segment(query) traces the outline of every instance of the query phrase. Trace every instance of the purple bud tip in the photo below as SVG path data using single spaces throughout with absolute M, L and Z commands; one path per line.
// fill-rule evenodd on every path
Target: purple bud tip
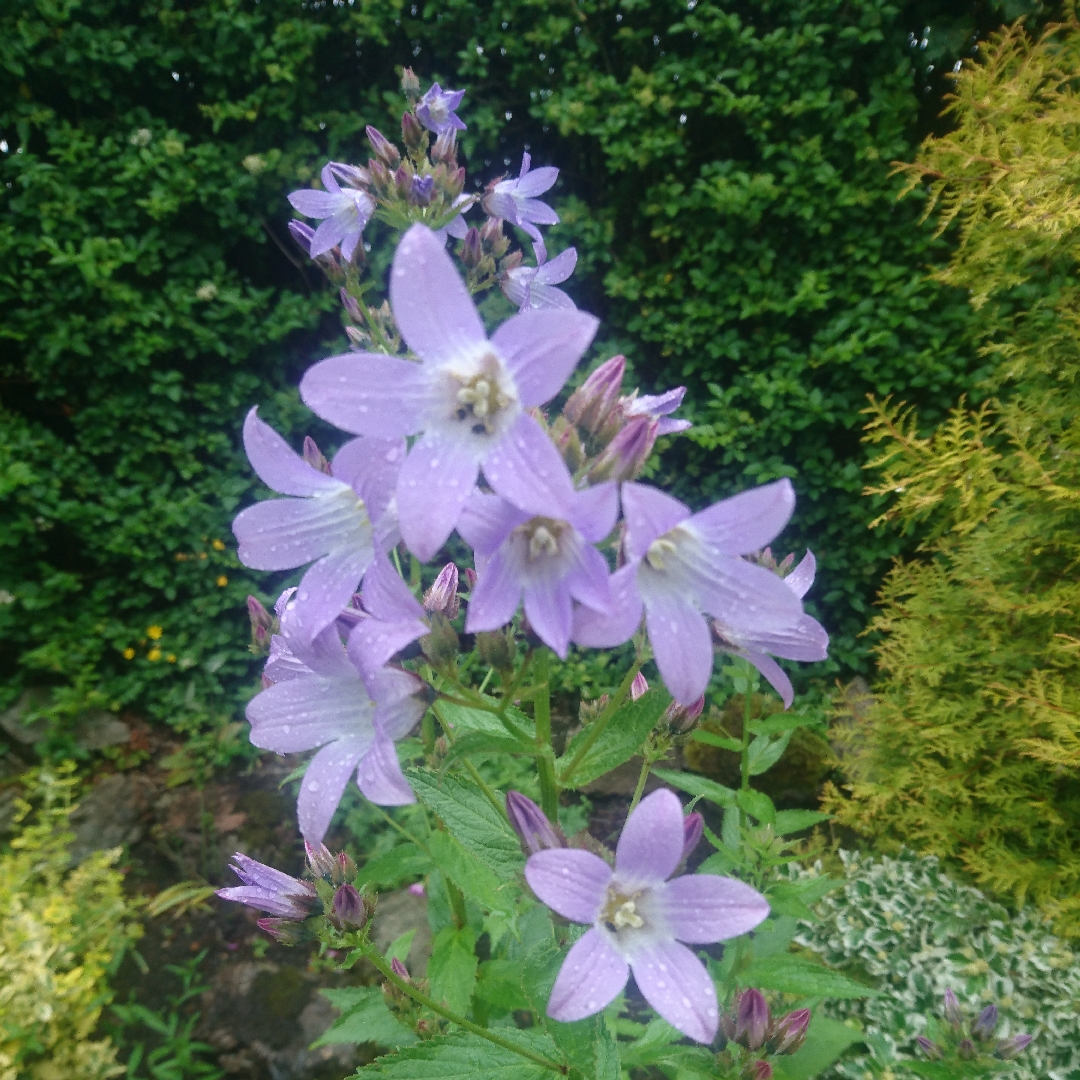
M 963 1023 L 964 1016 L 958 1000 L 955 993 L 951 988 L 947 988 L 944 993 L 944 1010 L 946 1019 L 951 1023 L 954 1028 L 958 1030 Z
M 301 248 L 305 254 L 310 255 L 311 242 L 314 235 L 314 230 L 305 223 L 295 220 L 291 220 L 288 226 L 290 234 L 297 246 Z
M 1010 1060 L 1019 1056 L 1031 1043 L 1033 1035 L 1025 1033 L 1019 1033 L 1004 1040 L 999 1044 L 995 1055 L 1004 1060 Z
M 328 878 L 332 875 L 334 868 L 334 858 L 331 852 L 323 844 L 313 845 L 305 841 L 305 846 L 308 863 L 311 870 L 315 876 Z
M 264 918 L 257 921 L 258 927 L 275 939 L 285 945 L 295 945 L 301 943 L 308 935 L 302 924 L 290 920 L 278 918 Z
M 373 151 L 377 157 L 392 167 L 396 167 L 400 159 L 400 153 L 396 147 L 386 139 L 379 130 L 370 125 L 365 128 L 368 139 Z
M 787 1014 L 778 1021 L 770 1037 L 769 1048 L 775 1054 L 790 1054 L 799 1049 L 805 1040 L 811 1016 L 810 1009 L 800 1009 Z
M 424 594 L 423 605 L 427 611 L 441 613 L 451 620 L 457 617 L 459 610 L 458 588 L 459 584 L 459 573 L 455 563 L 447 563 L 440 572 L 430 589 Z
M 350 884 L 342 884 L 335 892 L 332 903 L 332 908 L 334 919 L 341 928 L 346 930 L 362 928 L 367 920 L 367 914 L 363 900 L 355 887 Z
M 478 576 L 475 570 L 471 568 L 466 568 L 463 573 L 465 580 L 466 589 L 471 592 L 475 587 Z
M 998 1023 L 998 1008 L 994 1005 L 989 1005 L 982 1010 L 972 1027 L 972 1034 L 975 1038 L 985 1041 L 991 1038 Z
M 916 1037 L 915 1042 L 925 1055 L 932 1060 L 936 1060 L 942 1058 L 942 1051 L 934 1042 L 925 1036 L 920 1035 Z
M 618 355 L 601 364 L 570 397 L 564 409 L 564 415 L 573 423 L 595 434 L 604 426 L 617 402 L 625 370 L 625 356 Z
M 411 980 L 407 969 L 403 963 L 397 957 L 393 957 L 391 961 L 391 969 L 397 977 L 407 982 Z
M 753 1065 L 753 1080 L 771 1080 L 773 1073 L 773 1067 L 767 1060 L 756 1060 Z
M 760 991 L 756 989 L 750 989 L 743 992 L 738 998 L 736 1013 L 736 1040 L 753 1051 L 762 1046 L 771 1019 L 768 1005 Z
M 314 441 L 310 436 L 305 436 L 302 455 L 306 463 L 315 469 L 327 475 L 331 475 L 331 466 Z
M 630 698 L 635 701 L 642 697 L 650 689 L 647 681 L 641 672 L 638 672 L 632 682 L 630 689 Z
M 426 889 L 423 882 L 417 882 L 408 886 L 408 892 L 413 895 L 418 897 L 422 897 L 426 896 Z
M 697 846 L 703 834 L 704 823 L 702 815 L 696 811 L 684 816 L 683 824 L 684 832 L 684 842 L 681 860 L 685 860 Z
M 273 628 L 273 618 L 264 606 L 256 597 L 249 595 L 247 599 L 247 607 L 253 633 L 259 630 L 268 631 Z
M 973 1060 L 977 1055 L 977 1051 L 972 1039 L 965 1038 L 959 1041 L 958 1050 L 959 1056 L 965 1060 Z
M 631 418 L 599 455 L 590 474 L 590 478 L 597 482 L 611 479 L 625 481 L 634 479 L 644 466 L 652 450 L 659 432 L 658 421 L 648 416 L 637 416 Z
M 412 178 L 409 195 L 409 201 L 415 205 L 426 206 L 430 203 L 434 189 L 434 177 L 429 175 L 424 177 L 416 176 Z
M 530 855 L 546 849 L 567 847 L 565 841 L 552 825 L 540 807 L 530 799 L 515 791 L 507 791 L 506 808 L 509 823 L 521 840 L 523 848 Z

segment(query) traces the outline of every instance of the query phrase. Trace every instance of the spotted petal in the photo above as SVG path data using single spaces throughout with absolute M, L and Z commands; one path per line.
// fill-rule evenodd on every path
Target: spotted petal
M 686 946 L 673 940 L 646 947 L 635 955 L 631 965 L 636 984 L 644 997 L 662 1018 L 690 1038 L 705 1044 L 712 1043 L 718 1030 L 719 1016 L 715 986 L 702 963 Z
M 769 906 L 764 897 L 752 887 L 734 879 L 710 874 L 682 875 L 666 883 L 660 893 L 661 910 L 674 937 L 682 942 L 702 944 L 726 940 L 752 930 L 768 916 Z
M 659 884 L 669 877 L 681 859 L 684 838 L 682 806 L 677 796 L 668 789 L 659 789 L 643 799 L 627 819 L 616 848 L 616 871 L 620 884 L 630 888 Z
M 584 850 L 567 848 L 543 850 L 531 856 L 525 866 L 525 877 L 530 887 L 542 902 L 557 913 L 575 922 L 592 923 L 598 919 L 612 873 L 610 867 L 598 856 Z
M 301 832 L 308 843 L 317 844 L 323 840 L 350 777 L 355 771 L 359 762 L 372 744 L 373 732 L 336 740 L 318 752 L 308 766 L 302 782 L 298 802 L 298 820 Z
M 564 1022 L 572 1022 L 594 1014 L 605 1008 L 623 990 L 629 975 L 629 965 L 596 928 L 588 930 L 570 949 L 557 977 L 548 1002 L 547 1013 L 553 1019 Z

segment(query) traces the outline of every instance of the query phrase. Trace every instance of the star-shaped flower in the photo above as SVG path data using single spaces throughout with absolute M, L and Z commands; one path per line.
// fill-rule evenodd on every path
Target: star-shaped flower
M 540 224 L 557 224 L 560 220 L 558 214 L 549 206 L 536 197 L 552 188 L 558 177 L 559 171 L 557 167 L 549 166 L 531 170 L 531 155 L 525 151 L 518 178 L 498 181 L 483 201 L 484 208 L 491 217 L 499 218 L 521 228 L 533 240 L 538 264 L 542 264 L 546 259 L 546 250 L 541 234 L 536 226 Z
M 710 1044 L 717 1034 L 719 1013 L 715 987 L 703 964 L 686 945 L 723 941 L 751 930 L 766 918 L 770 909 L 762 894 L 740 881 L 709 874 L 670 877 L 682 858 L 685 839 L 682 809 L 677 796 L 664 788 L 643 799 L 627 820 L 617 846 L 614 871 L 599 856 L 581 849 L 551 848 L 532 855 L 526 864 L 525 877 L 538 899 L 564 918 L 592 926 L 570 949 L 556 979 L 547 1007 L 549 1017 L 569 1023 L 601 1011 L 621 992 L 631 974 L 644 997 L 663 1019 L 694 1040 Z
M 416 108 L 416 116 L 427 129 L 440 135 L 448 129 L 465 130 L 466 126 L 454 112 L 460 106 L 465 90 L 442 90 L 438 83 L 434 83 L 422 97 Z
M 313 259 L 339 245 L 344 259 L 351 260 L 363 231 L 375 210 L 375 203 L 366 191 L 351 186 L 341 187 L 335 174 L 344 173 L 349 180 L 367 176 L 366 172 L 355 167 L 329 163 L 322 169 L 321 178 L 325 190 L 301 189 L 290 194 L 288 198 L 293 208 L 305 216 L 322 220 L 310 240 L 309 254 Z
M 554 286 L 567 280 L 573 272 L 577 261 L 577 250 L 572 247 L 566 249 L 549 262 L 545 262 L 536 267 L 520 266 L 508 271 L 500 283 L 503 293 L 523 311 L 530 309 L 563 308 L 572 309 L 576 306 L 567 294 Z

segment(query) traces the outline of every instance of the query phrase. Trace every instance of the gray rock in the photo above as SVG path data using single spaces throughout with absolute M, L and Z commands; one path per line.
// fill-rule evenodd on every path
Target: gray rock
M 84 714 L 78 719 L 73 733 L 77 743 L 82 749 L 90 751 L 103 749 L 110 746 L 122 745 L 131 740 L 131 728 L 111 713 L 101 710 L 93 710 Z
M 51 697 L 51 692 L 48 688 L 37 687 L 26 690 L 12 707 L 0 714 L 0 728 L 12 738 L 25 745 L 31 745 L 43 739 L 48 729 L 48 722 L 44 718 L 40 718 L 27 725 L 24 719 L 28 714 L 45 706 Z
M 85 795 L 70 819 L 76 837 L 70 850 L 74 863 L 80 863 L 92 852 L 136 843 L 144 834 L 143 816 L 145 809 L 145 801 L 141 787 L 131 775 L 121 773 L 105 777 Z
M 398 891 L 380 894 L 371 933 L 372 940 L 383 954 L 392 942 L 409 930 L 416 929 L 406 964 L 411 974 L 417 977 L 423 977 L 431 950 L 432 937 L 427 915 L 427 897 L 413 895 L 406 888 Z

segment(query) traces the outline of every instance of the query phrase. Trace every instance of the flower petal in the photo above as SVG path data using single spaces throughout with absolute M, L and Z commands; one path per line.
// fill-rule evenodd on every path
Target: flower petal
M 643 996 L 661 1017 L 691 1039 L 707 1044 L 712 1042 L 718 1030 L 719 1014 L 715 987 L 703 964 L 685 945 L 672 941 L 647 947 L 635 956 L 631 966 L 635 981 Z
M 250 740 L 254 746 L 283 754 L 313 749 L 326 743 L 361 732 L 371 727 L 372 706 L 358 677 L 355 682 L 309 676 L 277 683 L 255 696 L 247 705 L 246 716 L 251 725 Z
M 319 493 L 332 491 L 339 485 L 337 481 L 314 468 L 295 452 L 277 432 L 257 416 L 257 407 L 253 407 L 248 413 L 244 423 L 243 436 L 245 451 L 255 472 L 267 486 L 280 493 L 293 496 L 311 496 Z
M 268 889 L 257 886 L 236 886 L 218 890 L 217 895 L 223 899 L 242 903 L 275 916 L 304 919 L 307 913 L 297 902 Z
M 476 488 L 465 506 L 458 524 L 458 532 L 474 550 L 483 557 L 489 555 L 502 545 L 513 529 L 527 521 L 530 515 L 495 495 L 483 493 Z
M 759 550 L 771 542 L 787 523 L 794 509 L 795 495 L 791 482 L 787 478 L 755 488 L 721 501 L 694 515 L 692 521 L 695 531 L 718 550 L 726 554 L 743 555 Z
M 575 494 L 569 471 L 557 449 L 532 416 L 522 412 L 508 432 L 488 453 L 483 462 L 484 476 L 496 493 L 513 505 L 534 515 L 567 519 L 572 515 Z
M 379 354 L 351 353 L 327 358 L 310 367 L 300 382 L 300 395 L 305 404 L 323 419 L 350 433 L 392 439 L 398 439 L 422 430 L 429 400 L 429 380 L 421 365 L 399 358 Z
M 628 564 L 610 576 L 609 584 L 612 601 L 611 614 L 606 615 L 588 608 L 579 607 L 575 610 L 571 636 L 574 643 L 595 648 L 611 648 L 626 642 L 637 631 L 642 619 L 643 603 L 636 584 L 636 564 Z
M 765 568 L 734 556 L 715 555 L 710 557 L 694 583 L 697 603 L 711 615 L 740 632 L 752 635 L 794 627 L 802 615 L 802 606 L 794 592 L 786 586 L 781 578 Z
M 515 200 L 517 204 L 518 216 L 520 221 L 541 224 L 558 224 L 560 219 L 556 211 L 543 201 L 536 199 L 523 199 L 519 197 L 519 193 L 515 193 Z
M 327 523 L 337 520 L 338 508 L 334 499 L 316 499 L 284 498 L 264 501 L 245 508 L 234 520 L 232 528 L 238 542 L 238 557 L 245 566 L 260 570 L 283 570 L 298 567 L 321 557 L 328 552 Z
M 705 618 L 687 600 L 676 594 L 655 592 L 646 599 L 646 623 L 656 662 L 666 687 L 679 704 L 690 705 L 703 695 L 708 685 L 713 665 L 713 650 L 710 632 Z
M 522 173 L 515 186 L 515 194 L 520 197 L 531 198 L 542 194 L 550 189 L 557 180 L 560 170 L 552 165 L 531 170 L 527 169 Z
M 530 286 L 528 292 L 528 307 L 535 310 L 561 310 L 576 309 L 574 302 L 566 293 L 557 288 L 535 281 Z
M 525 584 L 523 591 L 523 607 L 532 629 L 562 660 L 566 659 L 572 622 L 572 604 L 570 590 L 564 578 L 553 580 L 533 580 Z
M 385 555 L 377 555 L 363 581 L 362 597 L 365 610 L 379 619 L 390 621 L 399 621 L 407 619 L 422 619 L 425 610 Z
M 527 406 L 541 405 L 557 394 L 592 341 L 599 324 L 597 318 L 576 310 L 523 311 L 502 323 L 492 336 L 492 341 L 514 378 L 521 402 Z
M 576 493 L 571 522 L 587 541 L 597 543 L 608 537 L 614 527 L 618 514 L 618 486 L 613 481 L 588 488 Z
M 355 214 L 350 211 L 344 213 L 338 212 L 322 221 L 315 231 L 310 244 L 310 257 L 314 258 L 329 251 L 341 242 L 355 226 L 356 219 Z
M 621 491 L 621 500 L 627 528 L 626 551 L 631 560 L 643 558 L 652 542 L 691 516 L 689 508 L 671 496 L 652 487 L 636 483 L 623 483 Z
M 311 640 L 332 623 L 348 605 L 374 555 L 371 545 L 361 549 L 349 549 L 332 552 L 309 568 L 298 586 L 294 611 L 295 625 L 300 634 Z
M 576 248 L 569 247 L 537 269 L 536 282 L 549 286 L 560 284 L 569 278 L 574 271 L 578 258 Z
M 373 732 L 364 736 L 354 736 L 336 741 L 320 750 L 311 761 L 304 775 L 298 800 L 298 823 L 305 840 L 313 844 L 320 843 L 325 836 L 349 778 L 370 746 L 373 738 Z
M 586 932 L 570 949 L 556 979 L 547 1006 L 548 1016 L 558 1021 L 572 1022 L 594 1014 L 605 1008 L 623 990 L 629 975 L 629 966 L 595 927 Z
M 429 561 L 446 542 L 475 486 L 479 470 L 478 464 L 468 448 L 448 438 L 442 438 L 429 431 L 413 446 L 401 469 L 397 491 L 397 511 L 401 534 L 410 551 L 423 562 Z
M 478 577 L 469 602 L 465 630 L 470 633 L 494 630 L 506 625 L 514 616 L 522 593 L 522 582 L 518 568 L 503 550 L 496 550 L 478 569 Z
M 801 599 L 813 584 L 816 574 L 816 560 L 812 552 L 808 549 L 803 558 L 793 570 L 783 579 L 786 585 Z
M 739 653 L 752 664 L 777 692 L 780 696 L 786 710 L 793 704 L 794 691 L 788 676 L 773 659 L 764 653 L 753 651 L 743 651 Z
M 428 626 L 419 620 L 411 619 L 396 621 L 384 621 L 377 618 L 367 618 L 360 621 L 349 634 L 348 653 L 354 664 L 366 676 L 383 666 L 397 653 L 411 643 L 429 632 Z
M 372 521 L 376 521 L 384 514 L 394 498 L 398 474 L 407 452 L 405 440 L 359 437 L 344 444 L 333 458 L 331 466 L 335 478 L 351 485 L 365 503 Z
M 413 352 L 425 362 L 440 365 L 459 357 L 470 357 L 488 342 L 483 325 L 467 289 L 439 238 L 425 226 L 416 223 L 402 238 L 394 258 L 390 282 L 391 305 L 395 319 L 405 341 Z
M 339 201 L 333 193 L 311 189 L 301 189 L 288 194 L 288 200 L 295 210 L 305 216 L 315 218 L 326 218 L 332 216 L 337 208 Z
M 590 545 L 580 542 L 577 554 L 577 561 L 566 577 L 566 582 L 574 599 L 587 607 L 603 614 L 611 614 L 613 605 L 609 571 L 607 563 L 603 556 Z
M 384 806 L 409 805 L 417 800 L 403 774 L 393 742 L 380 726 L 376 730 L 375 739 L 371 747 L 360 761 L 357 774 L 357 783 L 363 795 L 373 803 Z
M 616 848 L 616 874 L 620 884 L 632 887 L 660 884 L 669 877 L 681 859 L 684 836 L 682 806 L 677 796 L 669 789 L 659 789 L 643 799 L 627 819 Z
M 526 863 L 525 876 L 530 887 L 540 900 L 559 915 L 576 922 L 593 924 L 599 916 L 612 874 L 610 867 L 597 855 L 582 849 L 547 849 L 532 855 Z
M 371 674 L 365 681 L 369 693 L 377 703 L 374 719 L 392 740 L 397 741 L 409 734 L 422 718 L 428 707 L 426 694 L 427 684 L 413 674 L 402 669 L 387 666 Z
M 674 937 L 682 942 L 702 944 L 726 940 L 752 930 L 766 918 L 769 912 L 769 905 L 763 896 L 749 885 L 735 879 L 709 874 L 687 875 L 675 878 L 666 883 L 659 895 L 661 909 Z

